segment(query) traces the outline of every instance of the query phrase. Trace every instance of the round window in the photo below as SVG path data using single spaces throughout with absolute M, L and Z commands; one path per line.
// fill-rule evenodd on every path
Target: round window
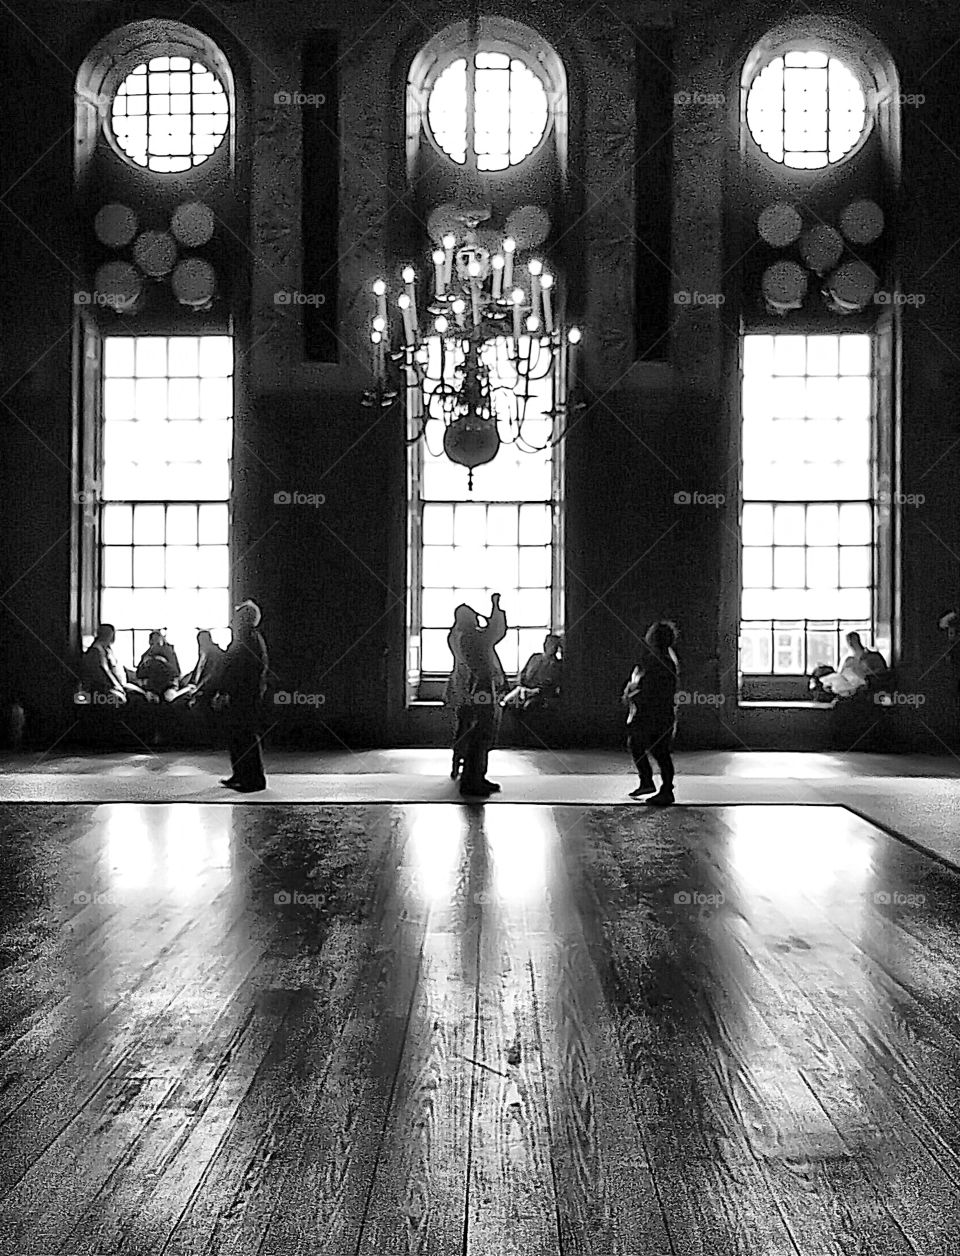
M 820 50 L 792 50 L 779 55 L 767 62 L 751 81 L 747 97 L 746 120 L 751 136 L 760 148 L 771 160 L 796 169 L 818 169 L 840 161 L 854 149 L 867 130 L 867 103 L 859 78 L 844 62 Z
M 204 65 L 185 56 L 155 58 L 136 67 L 122 82 L 113 99 L 111 121 L 113 135 L 119 149 L 133 162 L 152 171 L 166 173 L 182 172 L 204 163 L 222 143 L 229 124 L 229 103 L 222 84 L 215 74 Z
M 439 148 L 457 164 L 466 164 L 469 157 L 479 171 L 500 171 L 519 164 L 537 148 L 545 136 L 549 120 L 548 97 L 541 79 L 518 57 L 496 51 L 478 51 L 475 55 L 472 78 L 473 109 L 469 108 L 471 89 L 468 59 L 460 58 L 450 63 L 437 78 L 430 93 L 427 110 L 428 126 Z

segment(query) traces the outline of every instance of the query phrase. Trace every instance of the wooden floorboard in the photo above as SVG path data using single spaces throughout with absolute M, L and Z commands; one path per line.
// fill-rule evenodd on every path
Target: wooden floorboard
M 0 818 L 0 1256 L 641 1256 L 956 1256 L 960 1213 L 960 876 L 840 808 L 557 808 L 553 807 L 25 807 Z
M 517 825 L 478 808 L 472 812 L 470 828 L 473 854 L 473 918 L 478 938 L 478 1014 L 471 1098 L 469 1203 L 466 1224 L 468 1256 L 503 1256 L 518 1251 L 534 1256 L 555 1256 L 561 1250 L 552 1163 L 547 1084 L 542 1042 L 550 1030 L 537 997 L 544 948 L 551 943 L 548 912 L 542 895 L 531 895 L 530 859 L 539 859 L 543 826 L 527 816 L 523 843 L 518 838 Z

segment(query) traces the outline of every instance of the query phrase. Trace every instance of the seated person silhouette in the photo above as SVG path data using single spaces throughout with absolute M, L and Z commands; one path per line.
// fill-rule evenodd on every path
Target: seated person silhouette
M 208 630 L 199 630 L 197 634 L 198 660 L 193 669 L 179 678 L 179 687 L 171 700 L 184 702 L 192 708 L 199 703 L 209 702 L 217 691 L 225 659 L 225 651 L 214 641 Z
M 151 702 L 159 702 L 161 698 L 168 702 L 173 701 L 177 694 L 180 667 L 174 648 L 166 642 L 164 634 L 160 629 L 150 632 L 148 648 L 141 657 L 136 670 L 137 679 Z
M 548 709 L 556 704 L 559 697 L 562 667 L 561 653 L 562 638 L 555 634 L 549 634 L 544 638 L 543 651 L 532 654 L 520 672 L 517 685 L 500 702 L 501 707 L 514 709 L 529 710 Z
M 839 698 L 851 697 L 862 691 L 873 690 L 889 681 L 890 670 L 886 661 L 878 651 L 866 649 L 858 632 L 849 632 L 845 639 L 851 653 L 846 657 L 838 670 L 819 676 L 818 680 L 823 689 Z
M 96 700 L 100 698 L 118 706 L 126 704 L 130 696 L 146 697 L 144 690 L 138 685 L 128 681 L 124 668 L 118 663 L 113 647 L 116 637 L 116 630 L 112 624 L 105 623 L 98 626 L 94 640 L 83 655 L 81 666 L 81 680 L 83 685 Z

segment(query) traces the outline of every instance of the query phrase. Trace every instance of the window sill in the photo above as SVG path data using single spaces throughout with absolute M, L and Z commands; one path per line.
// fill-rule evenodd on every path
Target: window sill
M 837 700 L 829 703 L 810 701 L 769 700 L 771 701 L 738 700 L 738 707 L 748 709 L 778 709 L 817 710 L 832 711 Z

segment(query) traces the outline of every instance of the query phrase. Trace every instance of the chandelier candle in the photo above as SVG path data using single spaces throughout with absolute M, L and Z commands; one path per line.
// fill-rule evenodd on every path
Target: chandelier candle
M 382 279 L 378 279 L 373 286 L 373 291 L 377 298 L 377 315 L 384 320 L 386 326 L 387 312 L 386 289 L 386 282 Z
M 581 338 L 581 334 L 578 328 L 572 327 L 568 334 L 569 352 L 568 356 L 566 378 L 568 379 L 571 389 L 575 386 L 576 378 L 577 350 Z
M 414 331 L 418 330 L 418 323 L 415 288 L 415 271 L 412 266 L 408 265 L 402 270 L 402 276 L 405 286 L 405 292 L 410 301 L 410 305 L 412 324 Z
M 525 295 L 522 289 L 516 288 L 512 291 L 513 315 L 513 332 L 517 350 L 519 352 L 521 329 L 521 313 Z
M 493 269 L 492 288 L 492 296 L 494 300 L 499 300 L 502 298 L 505 262 L 503 254 L 496 254 L 491 260 L 491 265 Z
M 433 252 L 432 257 L 435 269 L 435 289 L 437 298 L 443 298 L 445 291 L 444 271 L 445 261 L 445 256 L 443 250 L 438 249 Z
M 474 260 L 469 263 L 468 270 L 470 284 L 473 326 L 478 328 L 481 322 L 480 305 L 480 285 L 481 267 L 478 261 Z
M 414 321 L 411 298 L 405 293 L 398 298 L 398 306 L 401 311 L 403 320 L 405 339 L 406 344 L 413 347 L 415 342 Z
M 445 288 L 450 286 L 452 282 L 453 260 L 454 250 L 456 243 L 456 238 L 453 234 L 448 234 L 443 237 L 442 241 L 445 251 L 444 272 L 443 276 Z
M 554 282 L 552 274 L 544 273 L 541 278 L 540 284 L 543 306 L 543 318 L 545 331 L 549 336 L 554 329 L 552 310 L 552 295 L 551 290 Z
M 528 263 L 528 271 L 531 277 L 531 312 L 533 317 L 539 320 L 541 312 L 541 283 L 540 278 L 542 271 L 542 262 L 535 259 Z
M 511 237 L 506 237 L 503 243 L 504 263 L 503 290 L 509 290 L 513 283 L 513 270 L 514 254 L 516 247 L 516 241 Z

